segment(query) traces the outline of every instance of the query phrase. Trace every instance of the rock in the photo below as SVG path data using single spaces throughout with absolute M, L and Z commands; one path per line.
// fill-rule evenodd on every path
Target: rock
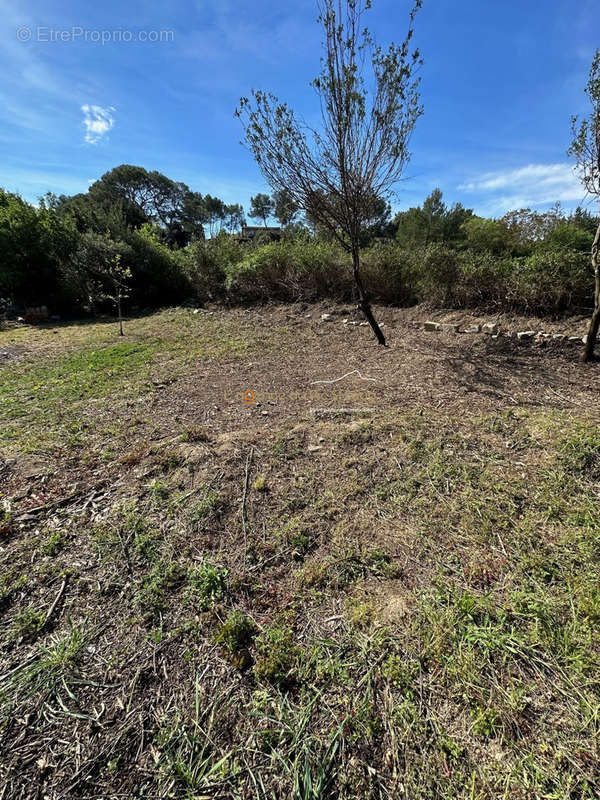
M 430 321 L 426 321 L 423 326 L 424 330 L 427 331 L 436 331 L 440 330 L 440 324 L 436 322 Z
M 446 332 L 458 333 L 459 329 L 459 325 L 458 324 L 450 323 L 444 323 L 442 324 L 441 325 L 441 331 Z
M 482 332 L 487 335 L 495 335 L 499 333 L 498 325 L 494 323 L 487 323 L 482 326 Z
M 342 324 L 347 325 L 348 323 L 348 319 L 343 319 L 342 322 Z
M 370 324 L 367 322 L 363 322 L 359 323 L 359 326 L 367 326 Z
M 333 315 L 329 313 L 323 313 L 321 316 L 321 321 L 329 321 L 333 320 Z
M 309 445 L 307 449 L 308 453 L 314 453 L 322 450 L 323 448 L 322 446 L 316 445 Z
M 570 336 L 569 338 L 568 336 L 568 341 L 572 343 L 579 343 L 583 340 L 579 337 L 575 336 Z
M 201 309 L 196 308 L 193 313 L 196 314 L 202 313 L 200 311 L 200 310 Z
M 532 330 L 528 330 L 530 331 L 523 331 L 517 332 L 517 339 L 520 340 L 527 340 L 532 339 L 535 335 L 536 332 Z
M 464 332 L 467 333 L 472 333 L 472 334 L 481 332 L 481 325 L 477 324 L 475 324 L 466 328 Z
M 553 334 L 551 338 L 555 341 L 563 341 L 567 338 L 565 334 Z
M 18 316 L 16 321 L 19 323 L 24 323 L 25 321 L 25 320 L 22 316 Z

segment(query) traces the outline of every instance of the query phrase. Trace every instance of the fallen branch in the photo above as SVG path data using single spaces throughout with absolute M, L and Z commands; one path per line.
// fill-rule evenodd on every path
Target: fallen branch
M 65 576 L 62 583 L 58 593 L 55 598 L 47 613 L 43 624 L 42 629 L 47 626 L 59 603 L 60 602 L 66 588 L 68 580 L 68 576 Z

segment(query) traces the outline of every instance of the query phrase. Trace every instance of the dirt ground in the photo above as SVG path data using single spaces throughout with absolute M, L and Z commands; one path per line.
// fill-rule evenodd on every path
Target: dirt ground
M 589 610 L 597 588 L 599 366 L 580 362 L 583 345 L 555 340 L 521 342 L 504 334 L 528 329 L 582 337 L 587 325 L 584 317 L 553 321 L 414 309 L 375 309 L 390 346 L 382 349 L 351 306 L 306 305 L 239 308 L 176 309 L 126 322 L 123 341 L 111 321 L 8 328 L 0 337 L 0 515 L 0 799 L 95 797 L 235 798 L 418 797 L 592 797 L 599 785 L 596 726 L 588 718 L 600 700 L 591 677 L 598 662 L 598 610 Z M 501 334 L 425 332 L 421 324 L 428 319 L 462 325 L 496 322 Z M 567 657 L 544 628 L 572 635 Z

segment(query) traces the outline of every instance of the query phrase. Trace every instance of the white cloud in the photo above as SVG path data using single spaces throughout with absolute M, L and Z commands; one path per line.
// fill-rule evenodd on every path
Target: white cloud
M 486 173 L 458 186 L 458 190 L 480 195 L 488 195 L 487 207 L 500 213 L 509 210 L 517 208 L 542 206 L 557 202 L 566 203 L 579 203 L 584 200 L 585 192 L 573 167 L 567 163 L 556 163 L 554 164 L 531 164 L 524 167 L 502 171 Z
M 85 137 L 85 141 L 91 144 L 96 144 L 111 130 L 114 125 L 114 116 L 115 108 L 111 106 L 106 108 L 96 105 L 91 105 L 85 104 L 80 107 L 84 115 Z

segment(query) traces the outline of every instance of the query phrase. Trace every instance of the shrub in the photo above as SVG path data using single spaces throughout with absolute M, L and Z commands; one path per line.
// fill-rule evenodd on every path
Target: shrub
M 226 270 L 226 286 L 230 297 L 237 301 L 264 301 L 272 299 L 283 301 L 311 300 L 324 297 L 340 300 L 349 299 L 354 291 L 348 256 L 334 245 L 318 240 L 307 240 L 304 236 L 293 240 L 285 239 L 278 242 L 272 242 L 249 251 L 244 259 L 234 264 L 230 264 Z
M 417 285 L 419 265 L 414 252 L 399 246 L 393 242 L 378 242 L 363 253 L 363 271 L 366 285 L 369 291 L 380 301 L 404 306 L 414 304 L 418 301 L 417 292 Z
M 589 257 L 583 253 L 572 250 L 558 249 L 545 249 L 537 252 L 527 258 L 515 260 L 515 266 L 510 275 L 509 284 L 513 298 L 523 310 L 531 310 L 550 312 L 563 311 L 574 305 L 585 305 L 589 303 L 593 287 L 593 279 L 588 272 Z
M 225 234 L 222 234 L 206 241 L 196 241 L 183 251 L 183 268 L 188 280 L 197 299 L 203 302 L 224 297 L 226 292 L 226 277 L 229 271 L 244 258 L 246 248 L 237 240 Z
M 436 243 L 428 246 L 418 254 L 420 258 L 420 273 L 418 277 L 417 290 L 419 296 L 435 305 L 451 305 L 453 301 L 453 296 L 460 273 L 458 254 L 455 250 L 445 245 Z

